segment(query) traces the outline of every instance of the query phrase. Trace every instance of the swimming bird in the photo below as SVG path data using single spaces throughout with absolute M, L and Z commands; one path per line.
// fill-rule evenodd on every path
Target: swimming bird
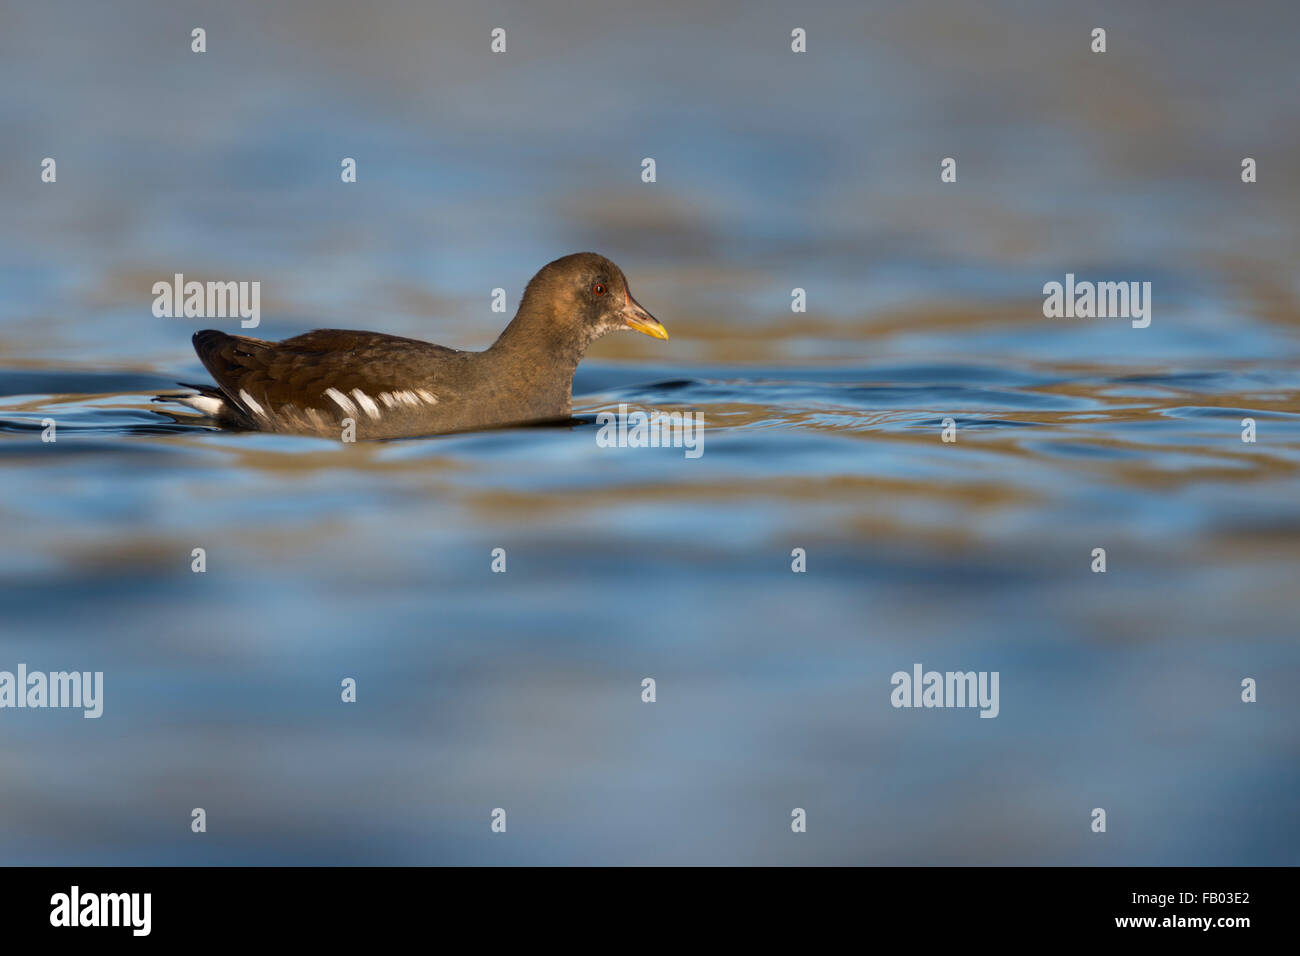
M 199 391 L 197 395 L 159 396 L 159 400 L 182 402 L 229 428 L 340 438 L 349 419 L 357 439 L 380 439 L 428 435 L 566 418 L 571 414 L 572 377 L 586 349 L 594 340 L 616 330 L 634 330 L 661 339 L 669 339 L 664 326 L 632 298 L 623 270 L 607 258 L 590 252 L 565 256 L 544 266 L 528 283 L 515 316 L 492 346 L 483 351 L 462 351 L 414 339 L 366 331 L 319 329 L 277 343 L 208 329 L 193 335 L 194 349 L 217 385 L 182 385 Z

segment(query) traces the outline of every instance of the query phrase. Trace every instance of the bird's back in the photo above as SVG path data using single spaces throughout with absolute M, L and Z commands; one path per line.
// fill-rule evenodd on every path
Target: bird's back
M 465 352 L 414 339 L 372 332 L 328 329 L 312 331 L 277 343 L 213 330 L 200 331 L 192 337 L 197 354 L 218 385 L 223 408 L 194 404 L 227 425 L 269 431 L 339 437 L 347 418 L 355 423 L 358 438 L 376 438 L 435 433 L 474 425 L 458 421 L 466 416 L 463 399 L 474 387 L 474 358 L 482 353 Z

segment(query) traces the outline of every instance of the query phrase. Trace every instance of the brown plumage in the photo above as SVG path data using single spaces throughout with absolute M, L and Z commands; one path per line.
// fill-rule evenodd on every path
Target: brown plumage
M 339 438 L 346 418 L 354 421 L 356 439 L 378 439 L 436 434 L 569 417 L 571 410 L 572 377 L 590 342 L 610 332 L 628 328 L 667 340 L 665 328 L 631 297 L 624 274 L 613 262 L 594 253 L 578 253 L 548 263 L 528 284 L 515 317 L 491 347 L 481 352 L 457 350 L 409 338 L 364 331 L 317 330 L 276 343 L 208 329 L 193 336 L 196 351 L 217 387 L 196 385 L 199 395 L 174 398 L 204 412 L 226 427 Z

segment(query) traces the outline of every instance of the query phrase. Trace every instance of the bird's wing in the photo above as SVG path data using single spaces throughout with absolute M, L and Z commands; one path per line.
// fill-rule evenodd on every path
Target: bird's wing
M 255 421 L 279 408 L 324 409 L 333 414 L 366 402 L 378 402 L 382 393 L 393 397 L 392 402 L 422 402 L 443 363 L 450 365 L 470 354 L 417 340 L 371 332 L 343 330 L 316 330 L 278 343 L 211 330 L 197 332 L 192 339 L 198 355 L 229 401 Z M 452 398 L 444 382 L 438 382 L 436 396 L 440 403 Z

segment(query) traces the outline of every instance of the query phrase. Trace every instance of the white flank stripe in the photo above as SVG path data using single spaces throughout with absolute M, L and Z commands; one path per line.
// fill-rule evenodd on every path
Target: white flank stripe
M 333 400 L 346 413 L 355 413 L 357 408 L 345 394 L 332 387 L 327 389 L 322 393 Z
M 373 419 L 378 419 L 380 415 L 380 410 L 374 400 L 365 393 L 359 389 L 353 389 L 351 394 L 355 397 L 361 408 L 365 411 L 367 415 Z
M 389 408 L 393 408 L 398 404 L 397 400 L 393 396 L 393 395 L 387 392 L 383 392 L 378 396 L 385 406 Z
M 424 401 L 430 404 L 436 404 L 438 400 L 436 395 L 426 390 L 421 389 L 416 392 Z
M 239 396 L 242 402 L 255 414 L 259 416 L 265 417 L 267 416 L 261 405 L 255 401 L 247 391 L 240 389 Z

